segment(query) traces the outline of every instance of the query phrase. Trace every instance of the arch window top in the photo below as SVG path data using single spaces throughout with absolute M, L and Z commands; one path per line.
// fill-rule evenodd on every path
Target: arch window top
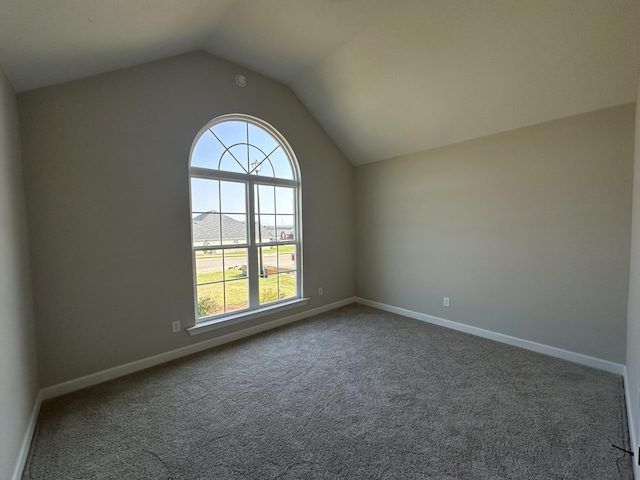
M 229 172 L 288 180 L 298 181 L 297 170 L 294 166 L 293 153 L 286 141 L 273 129 L 265 123 L 251 117 L 227 115 L 218 118 L 202 130 L 194 144 L 191 156 L 191 167 L 201 168 L 223 172 Z

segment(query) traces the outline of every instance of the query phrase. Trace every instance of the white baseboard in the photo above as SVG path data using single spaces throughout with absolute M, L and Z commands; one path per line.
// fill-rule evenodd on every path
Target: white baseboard
M 633 415 L 632 400 L 632 393 L 629 388 L 629 384 L 627 374 L 627 370 L 625 366 L 623 375 L 624 379 L 625 395 L 630 443 L 631 451 L 635 453 L 632 459 L 634 474 L 634 478 L 640 480 L 640 468 L 638 455 L 640 455 L 638 439 L 636 438 L 635 431 L 635 419 Z
M 29 422 L 26 429 L 12 478 L 12 480 L 21 480 L 35 430 L 41 405 L 44 400 L 52 398 L 113 379 L 195 353 L 281 326 L 356 302 L 354 296 L 346 299 L 303 312 L 278 319 L 212 339 L 112 368 L 42 389 L 38 393 Z
M 20 480 L 22 476 L 25 467 L 36 426 L 42 400 L 41 392 L 39 392 L 36 397 L 30 418 L 23 439 L 12 478 L 12 480 Z
M 355 302 L 382 310 L 463 332 L 504 343 L 569 361 L 620 375 L 624 375 L 624 365 L 542 344 L 476 327 L 413 311 L 373 301 L 357 297 Z
M 251 327 L 218 337 L 174 350 L 101 371 L 42 389 L 40 393 L 42 401 L 110 380 L 195 353 L 275 328 L 355 302 L 355 296 L 343 300 Z
M 45 388 L 39 391 L 23 441 L 12 480 L 20 480 L 25 466 L 35 429 L 40 408 L 42 401 L 113 379 L 195 353 L 281 326 L 356 302 L 365 305 L 448 328 L 545 354 L 624 376 L 625 394 L 632 451 L 637 451 L 638 445 L 633 427 L 634 423 L 630 401 L 631 397 L 626 376 L 626 367 L 623 365 L 569 351 L 475 327 L 409 310 L 357 297 L 352 297 L 346 299 L 229 334 L 126 364 Z M 635 478 L 640 480 L 640 468 L 634 455 L 634 470 Z
M 463 332 L 548 355 L 623 376 L 624 382 L 628 427 L 631 450 L 634 454 L 632 461 L 635 480 L 640 480 L 639 450 L 640 440 L 636 438 L 634 425 L 636 425 L 631 402 L 633 397 L 629 389 L 626 366 L 594 357 L 589 356 L 526 340 L 440 318 L 425 314 L 357 297 L 356 302 L 368 306 L 430 323 Z

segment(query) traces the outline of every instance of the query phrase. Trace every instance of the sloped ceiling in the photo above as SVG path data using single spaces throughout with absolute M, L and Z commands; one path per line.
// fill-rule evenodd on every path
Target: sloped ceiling
M 563 117 L 633 101 L 640 72 L 640 0 L 108 0 L 0 0 L 0 62 L 16 91 L 24 91 L 195 50 L 203 49 L 290 85 L 355 166 Z

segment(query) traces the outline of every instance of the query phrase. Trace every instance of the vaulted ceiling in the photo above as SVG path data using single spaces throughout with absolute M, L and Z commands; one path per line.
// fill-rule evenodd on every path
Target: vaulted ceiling
M 640 73 L 640 0 L 56 0 L 0 0 L 0 63 L 15 89 L 20 92 L 195 50 L 203 50 L 269 76 L 290 86 L 354 165 L 367 163 L 593 110 L 634 101 Z

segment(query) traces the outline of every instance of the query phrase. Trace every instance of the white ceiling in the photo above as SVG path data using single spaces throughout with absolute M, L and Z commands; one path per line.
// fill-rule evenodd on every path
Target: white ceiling
M 0 62 L 16 91 L 24 91 L 187 52 L 202 49 L 262 73 L 290 85 L 354 165 L 376 161 L 601 108 L 634 101 L 640 72 L 640 0 L 56 0 L 0 0 Z

